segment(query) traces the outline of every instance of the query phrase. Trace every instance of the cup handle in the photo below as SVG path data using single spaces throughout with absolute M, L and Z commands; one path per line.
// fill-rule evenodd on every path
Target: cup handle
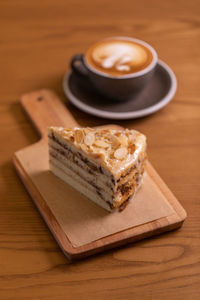
M 88 71 L 84 64 L 83 58 L 83 54 L 77 54 L 74 56 L 73 57 L 71 61 L 71 67 L 75 74 L 77 75 L 85 78 L 88 77 Z

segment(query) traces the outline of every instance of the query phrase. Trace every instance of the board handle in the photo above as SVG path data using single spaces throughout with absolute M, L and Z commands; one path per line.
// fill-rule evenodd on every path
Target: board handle
M 43 89 L 36 91 L 23 95 L 21 98 L 21 104 L 35 126 L 42 138 L 47 138 L 47 127 L 51 126 L 72 127 L 77 126 L 77 123 L 69 111 L 54 92 L 50 90 Z

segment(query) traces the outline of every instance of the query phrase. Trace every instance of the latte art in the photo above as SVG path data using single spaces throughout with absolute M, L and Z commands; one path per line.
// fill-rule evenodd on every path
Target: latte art
M 105 40 L 98 43 L 89 49 L 86 55 L 86 59 L 89 64 L 96 69 L 109 75 L 114 76 L 120 76 L 130 74 L 141 70 L 148 66 L 151 62 L 153 58 L 151 53 L 149 49 L 138 43 L 126 40 Z
M 118 43 L 113 44 L 109 45 L 101 45 L 94 50 L 92 54 L 92 57 L 95 63 L 106 69 L 114 68 L 119 71 L 130 71 L 131 67 L 143 65 L 147 58 L 147 55 L 145 51 L 140 46 L 136 45 L 129 45 L 123 44 L 118 42 Z

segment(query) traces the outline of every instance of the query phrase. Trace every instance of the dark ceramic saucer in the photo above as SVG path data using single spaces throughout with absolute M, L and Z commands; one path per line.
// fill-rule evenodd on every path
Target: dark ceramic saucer
M 70 71 L 65 74 L 63 82 L 63 86 L 64 92 L 69 101 L 81 110 L 93 115 L 104 118 L 115 119 L 128 119 L 137 118 L 151 114 L 159 110 L 171 101 L 176 91 L 177 85 L 176 77 L 171 69 L 163 62 L 159 60 L 155 70 L 155 72 L 149 84 L 140 92 L 134 95 L 132 98 L 125 101 L 117 102 L 105 98 L 94 90 L 90 83 L 76 77 L 74 73 Z

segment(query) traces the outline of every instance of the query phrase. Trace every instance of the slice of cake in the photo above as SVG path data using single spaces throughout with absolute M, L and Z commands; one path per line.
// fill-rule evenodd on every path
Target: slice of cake
M 95 129 L 89 128 L 77 128 L 71 129 L 56 127 L 51 127 L 48 129 L 49 145 L 49 160 L 50 170 L 57 176 L 94 202 L 109 211 L 112 211 L 116 209 L 123 210 L 140 185 L 142 178 L 146 156 L 146 139 L 144 135 L 134 130 Z

